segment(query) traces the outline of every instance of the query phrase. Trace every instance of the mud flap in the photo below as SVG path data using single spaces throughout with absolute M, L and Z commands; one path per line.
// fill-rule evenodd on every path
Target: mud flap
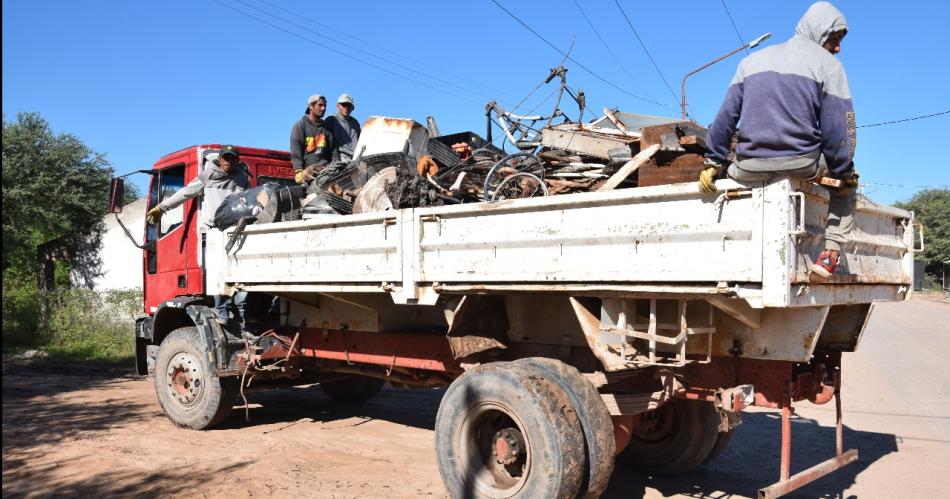
M 451 317 L 447 337 L 454 359 L 463 358 L 473 354 L 495 349 L 506 349 L 509 341 L 507 334 L 509 327 L 505 302 L 502 296 L 467 295 L 462 298 Z

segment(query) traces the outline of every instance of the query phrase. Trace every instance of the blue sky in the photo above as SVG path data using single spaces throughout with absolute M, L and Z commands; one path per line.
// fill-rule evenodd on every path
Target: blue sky
M 92 0 L 81 2 L 8 0 L 3 2 L 2 110 L 8 121 L 21 111 L 39 111 L 57 132 L 72 132 L 97 152 L 105 153 L 119 173 L 147 167 L 164 154 L 193 144 L 221 142 L 286 150 L 291 124 L 301 116 L 308 95 L 351 93 L 356 101 L 356 116 L 362 120 L 371 115 L 410 117 L 424 123 L 427 115 L 435 116 L 443 133 L 473 130 L 484 136 L 484 104 L 492 97 L 510 108 L 536 86 L 562 57 L 488 0 L 459 3 L 428 1 L 402 2 L 334 2 L 262 0 L 211 0 L 148 2 Z M 571 56 L 611 85 L 567 61 L 569 86 L 586 91 L 589 109 L 615 106 L 625 111 L 676 117 L 681 75 L 733 49 L 767 31 L 774 34 L 764 45 L 781 42 L 790 37 L 809 1 L 713 0 L 685 2 L 620 2 L 664 77 L 659 76 L 613 0 L 576 0 L 609 48 L 609 52 L 585 20 L 574 0 L 525 1 L 497 0 L 562 51 L 574 44 Z M 950 3 L 906 0 L 902 2 L 843 0 L 836 2 L 852 26 L 839 55 L 847 71 L 859 125 L 906 118 L 950 110 L 950 73 L 947 50 L 950 45 Z M 908 198 L 923 186 L 950 186 L 950 113 L 939 117 L 899 124 L 859 129 L 856 163 L 871 198 L 888 203 Z M 705 126 L 713 119 L 741 54 L 689 78 L 688 94 L 692 116 Z M 528 111 L 550 94 L 554 85 L 539 89 L 518 111 Z M 738 34 L 728 18 L 724 3 L 734 19 Z M 550 109 L 549 101 L 538 112 Z

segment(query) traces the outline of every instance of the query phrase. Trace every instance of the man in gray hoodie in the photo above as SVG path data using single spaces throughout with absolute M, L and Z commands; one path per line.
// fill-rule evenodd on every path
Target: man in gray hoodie
M 336 103 L 337 113 L 325 120 L 326 126 L 333 136 L 335 150 L 334 154 L 335 158 L 344 161 L 350 161 L 356 155 L 355 148 L 361 132 L 360 122 L 351 115 L 356 106 L 351 95 L 346 93 L 340 95 Z
M 784 43 L 763 49 L 748 56 L 741 61 L 721 107 L 708 131 L 706 165 L 700 177 L 700 189 L 704 192 L 716 191 L 713 180 L 726 163 L 732 138 L 739 124 L 735 161 L 727 168 L 728 177 L 742 181 L 770 181 L 785 178 L 816 179 L 827 175 L 842 180 L 842 189 L 829 189 L 830 199 L 824 251 L 812 267 L 812 272 L 826 277 L 836 272 L 840 259 L 839 254 L 851 231 L 857 176 L 852 162 L 856 143 L 855 116 L 844 68 L 834 55 L 840 51 L 841 41 L 848 31 L 848 25 L 842 13 L 828 2 L 813 3 L 800 20 L 793 37 Z
M 147 212 L 146 219 L 149 224 L 158 223 L 163 214 L 179 206 L 189 199 L 202 196 L 202 203 L 198 223 L 199 231 L 203 233 L 213 226 L 214 213 L 228 195 L 246 190 L 249 186 L 249 177 L 245 165 L 240 163 L 239 151 L 233 145 L 224 145 L 216 158 L 205 162 L 205 167 L 194 180 L 155 206 Z M 247 292 L 237 292 L 231 297 L 214 295 L 214 299 L 219 323 L 225 326 L 229 321 L 229 301 L 233 303 L 237 311 L 237 315 L 242 331 L 244 324 Z

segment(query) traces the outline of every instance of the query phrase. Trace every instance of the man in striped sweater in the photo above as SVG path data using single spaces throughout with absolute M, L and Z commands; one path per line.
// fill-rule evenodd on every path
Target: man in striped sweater
M 714 179 L 727 162 L 732 137 L 739 129 L 734 161 L 725 169 L 729 177 L 741 181 L 770 181 L 785 178 L 816 179 L 827 175 L 844 181 L 841 189 L 829 189 L 830 197 L 828 220 L 825 236 L 825 249 L 810 270 L 826 278 L 837 271 L 843 244 L 847 241 L 851 229 L 858 177 L 852 161 L 856 142 L 854 110 L 844 68 L 834 55 L 839 52 L 842 38 L 847 34 L 848 26 L 842 13 L 829 2 L 820 1 L 811 5 L 798 23 L 794 36 L 784 43 L 763 49 L 746 57 L 741 61 L 721 107 L 708 131 L 706 165 L 700 177 L 700 188 L 705 192 L 716 191 Z

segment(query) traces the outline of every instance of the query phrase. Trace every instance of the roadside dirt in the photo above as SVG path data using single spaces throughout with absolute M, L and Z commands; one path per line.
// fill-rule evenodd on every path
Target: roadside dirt
M 244 420 L 244 411 L 237 407 L 223 427 L 205 433 L 177 429 L 160 413 L 150 381 L 121 372 L 40 370 L 3 363 L 2 472 L 4 497 L 103 497 L 107 496 L 274 497 L 446 497 L 436 470 L 432 429 L 442 390 L 387 389 L 364 406 L 348 407 L 335 404 L 315 386 L 251 394 L 249 423 Z M 950 382 L 944 362 L 950 347 L 950 304 L 914 299 L 908 303 L 879 305 L 857 353 L 844 357 L 845 447 L 860 449 L 860 461 L 801 490 L 791 497 L 882 498 L 950 497 Z M 748 411 L 733 441 L 719 458 L 697 471 L 672 480 L 651 477 L 618 468 L 605 498 L 662 497 L 754 497 L 757 488 L 778 479 L 780 419 L 775 411 Z M 834 406 L 801 405 L 793 425 L 793 473 L 834 454 Z

